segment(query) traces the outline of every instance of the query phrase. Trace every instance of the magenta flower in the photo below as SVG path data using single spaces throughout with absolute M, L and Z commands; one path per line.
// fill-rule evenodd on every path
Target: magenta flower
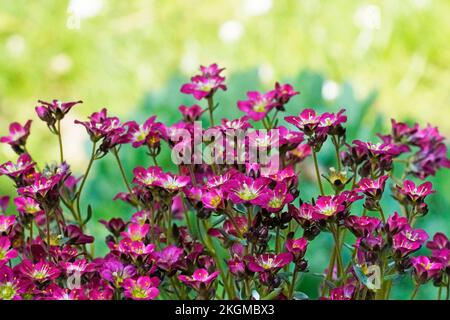
M 95 266 L 91 263 L 90 263 L 85 259 L 79 259 L 72 262 L 61 262 L 60 265 L 66 273 L 66 274 L 70 275 L 76 273 L 83 275 L 83 274 L 95 271 Z
M 6 213 L 6 211 L 9 205 L 10 197 L 8 196 L 0 196 L 0 214 L 2 214 Z
M 257 200 L 266 190 L 267 182 L 267 178 L 261 178 L 253 179 L 249 177 L 240 174 L 233 177 L 233 179 L 226 183 L 224 186 L 225 191 L 228 192 L 228 196 L 231 201 L 237 204 L 240 203 L 249 203 L 256 204 Z
M 305 109 L 300 113 L 298 117 L 296 116 L 289 116 L 285 117 L 286 122 L 287 122 L 294 125 L 295 126 L 303 132 L 308 135 L 312 134 L 319 124 L 320 120 L 320 118 L 313 109 Z
M 37 101 L 42 105 L 36 107 L 36 111 L 40 119 L 52 125 L 51 120 L 49 123 L 49 116 L 53 116 L 57 121 L 63 118 L 65 114 L 66 114 L 70 111 L 72 107 L 83 102 L 81 100 L 77 101 L 69 102 L 62 102 L 56 99 L 51 102 L 47 102 L 40 100 Z
M 142 276 L 135 279 L 128 278 L 123 281 L 122 286 L 124 289 L 124 293 L 125 297 L 135 300 L 153 300 L 159 295 L 159 291 L 157 287 L 161 281 L 156 277 L 151 278 L 147 276 Z
M 277 102 L 277 108 L 282 108 L 284 104 L 287 104 L 290 100 L 294 96 L 299 94 L 299 92 L 295 91 L 293 87 L 289 84 L 279 84 L 278 81 L 275 85 L 275 91 L 274 89 L 275 95 L 275 99 Z
M 237 276 L 241 276 L 245 275 L 246 271 L 246 267 L 244 262 L 241 258 L 237 257 L 234 257 L 234 258 L 227 261 L 227 265 L 229 269 L 229 270 L 232 274 Z
M 292 261 L 293 257 L 291 253 L 281 253 L 277 255 L 270 253 L 265 253 L 267 254 L 262 254 L 256 257 L 252 256 L 248 257 L 248 267 L 251 271 L 256 272 L 276 272 Z
M 64 232 L 65 236 L 69 239 L 68 242 L 70 244 L 85 244 L 94 242 L 94 237 L 84 234 L 82 230 L 81 230 L 79 226 L 71 224 L 72 225 L 67 225 L 64 230 Z
M 361 152 L 366 153 L 371 157 L 386 156 L 394 157 L 406 151 L 394 144 L 388 143 L 377 143 L 375 144 L 371 142 L 363 142 L 359 140 L 352 141 Z
M 84 293 L 83 289 L 79 289 L 75 288 L 74 289 L 62 288 L 55 283 L 51 283 L 44 291 L 46 296 L 45 299 L 48 300 L 70 300 L 68 301 L 77 300 L 87 300 L 87 298 Z
M 125 125 L 129 127 L 128 133 L 133 147 L 137 148 L 145 144 L 151 147 L 155 147 L 159 145 L 160 139 L 163 136 L 162 131 L 164 130 L 161 122 L 155 122 L 157 116 L 152 116 L 141 125 L 138 125 L 135 121 L 127 122 Z
M 217 64 L 213 64 L 207 67 L 201 66 L 200 68 L 201 74 L 193 76 L 190 83 L 186 83 L 181 87 L 180 91 L 185 94 L 192 94 L 195 99 L 199 100 L 211 97 L 214 93 L 220 89 L 225 91 L 227 88 L 225 84 L 224 85 L 225 78 L 219 74 L 225 69 L 218 68 Z
M 45 176 L 39 173 L 35 174 L 33 183 L 29 186 L 21 187 L 17 190 L 19 194 L 25 196 L 33 198 L 42 197 L 44 198 L 47 194 L 49 192 L 55 188 L 59 183 L 61 179 L 61 175 L 54 175 L 50 177 Z
M 214 210 L 223 208 L 224 206 L 224 197 L 223 192 L 219 189 L 211 189 L 211 190 L 202 194 L 202 202 L 206 208 Z
M 270 212 L 278 212 L 282 210 L 286 204 L 290 203 L 295 199 L 290 192 L 289 194 L 287 187 L 285 183 L 278 183 L 273 190 L 267 188 L 263 194 L 256 199 L 255 199 L 254 203 L 264 208 Z
M 134 176 L 133 183 L 138 184 L 142 186 L 148 187 L 155 186 L 157 181 L 158 181 L 163 173 L 161 168 L 152 166 L 146 169 L 142 167 L 136 167 L 133 171 Z
M 373 180 L 368 178 L 364 178 L 359 182 L 358 187 L 355 191 L 360 192 L 362 192 L 367 196 L 374 199 L 380 199 L 382 194 L 383 194 L 386 182 L 388 178 L 388 176 L 382 176 L 377 179 Z
M 190 276 L 182 275 L 178 275 L 178 279 L 187 285 L 197 290 L 199 290 L 202 285 L 208 287 L 210 286 L 212 282 L 216 279 L 219 273 L 220 272 L 216 271 L 210 274 L 206 269 L 201 269 L 194 270 L 194 273 Z
M 40 283 L 58 278 L 61 272 L 58 267 L 51 263 L 46 261 L 41 261 L 34 263 L 26 258 L 16 267 L 19 272 L 24 276 L 33 281 L 39 282 Z
M 33 120 L 28 120 L 25 124 L 24 126 L 16 122 L 11 123 L 9 127 L 9 131 L 10 135 L 6 136 L 0 137 L 0 142 L 2 143 L 6 143 L 10 145 L 14 148 L 16 148 L 22 152 L 18 152 L 21 153 L 24 151 L 21 147 L 25 146 L 26 142 L 27 139 L 30 133 L 30 129 L 32 121 Z
M 396 212 L 391 216 L 388 219 L 385 227 L 387 231 L 390 235 L 392 235 L 396 234 L 409 227 L 409 223 L 407 218 L 406 217 L 402 217 Z
M 22 294 L 25 293 L 26 289 L 28 285 L 26 281 L 23 280 L 16 276 L 12 270 L 8 266 L 0 267 L 0 300 L 22 300 Z
M 175 192 L 185 187 L 189 184 L 190 184 L 191 180 L 188 176 L 178 176 L 168 173 L 163 173 L 162 175 L 161 173 L 159 180 L 155 184 L 159 186 L 170 192 Z
M 357 217 L 359 216 L 348 216 L 345 221 L 345 226 L 357 237 L 362 237 L 371 234 L 380 228 L 382 222 L 378 219 L 373 217 L 365 216 Z
M 103 219 L 98 221 L 103 224 L 109 232 L 111 232 L 114 236 L 118 237 L 122 231 L 124 231 L 126 226 L 125 222 L 120 218 L 113 218 L 108 221 L 103 220 Z
M 182 105 L 179 107 L 179 111 L 180 111 L 185 121 L 192 122 L 198 120 L 204 111 L 199 105 L 195 104 L 189 107 Z
M 15 216 L 11 215 L 12 216 L 0 215 L 0 234 L 3 233 L 8 233 L 10 229 L 14 224 L 16 220 Z
M 424 242 L 428 239 L 428 234 L 424 230 L 420 229 L 412 229 L 410 226 L 406 227 L 400 232 L 393 236 L 393 243 L 392 247 L 394 251 L 397 256 L 402 257 L 406 256 L 415 251 L 419 250 Z
M 19 157 L 16 164 L 12 163 L 14 162 L 9 161 L 1 165 L 0 166 L 0 176 L 5 175 L 6 175 L 14 179 L 27 174 L 33 171 L 34 167 L 34 163 L 28 153 L 22 153 Z
M 248 121 L 249 117 L 245 116 L 241 117 L 242 118 L 232 120 L 224 119 L 222 119 L 221 124 L 222 122 L 221 129 L 225 131 L 229 130 L 233 130 L 232 132 L 234 132 L 234 130 L 248 130 L 246 129 L 252 128 L 252 126 Z
M 154 255 L 157 259 L 157 263 L 158 267 L 166 271 L 171 271 L 178 266 L 179 263 L 184 254 L 184 250 L 174 245 L 169 245 L 163 249 L 159 252 L 155 252 Z
M 298 238 L 300 239 L 287 239 L 286 242 L 285 246 L 287 251 L 291 253 L 295 258 L 296 260 L 303 257 L 305 254 L 307 249 L 308 243 L 307 239 L 303 238 Z
M 102 268 L 100 272 L 101 277 L 111 283 L 117 288 L 121 286 L 124 280 L 132 277 L 136 274 L 136 270 L 134 266 L 130 265 L 125 265 L 118 260 L 107 260 L 102 264 Z
M 353 285 L 350 284 L 339 287 L 330 290 L 330 295 L 329 300 L 352 300 L 353 294 L 355 293 L 356 289 L 357 288 Z
M 423 202 L 426 197 L 431 194 L 435 192 L 432 188 L 432 183 L 430 182 L 426 182 L 416 187 L 416 186 L 411 180 L 407 180 L 405 181 L 404 182 L 403 187 L 398 187 L 399 192 L 408 198 L 410 201 L 415 202 Z
M 230 221 L 231 220 L 226 220 L 223 225 L 223 230 L 227 233 L 234 236 L 244 235 L 248 230 L 248 221 L 246 217 L 244 216 L 238 216 L 233 219 L 235 220 L 235 224 Z M 237 226 L 238 230 L 235 230 Z
M 428 257 L 424 256 L 415 257 L 411 258 L 412 265 L 414 270 L 414 274 L 418 283 L 424 283 L 431 279 L 435 277 L 443 270 L 445 266 L 441 263 L 436 262 L 432 262 Z
M 19 255 L 18 254 L 17 250 L 11 248 L 11 243 L 8 237 L 0 237 L 0 267 L 1 267 L 6 264 L 10 260 L 15 258 Z
M 240 101 L 236 102 L 239 109 L 247 114 L 249 118 L 254 121 L 258 121 L 263 119 L 267 114 L 270 110 L 276 106 L 276 104 L 274 100 L 275 96 L 275 91 L 270 91 L 264 94 L 255 91 L 251 91 L 247 93 L 248 100 Z
M 140 241 L 145 238 L 148 233 L 150 229 L 150 225 L 146 224 L 139 224 L 133 223 L 128 226 L 128 228 L 127 232 L 122 232 L 121 235 L 122 237 L 131 239 L 133 241 Z
M 128 238 L 125 238 L 119 242 L 118 248 L 119 252 L 126 254 L 135 259 L 140 256 L 144 257 L 149 255 L 153 253 L 155 246 L 154 244 L 150 244 L 146 245 L 142 242 L 138 241 L 134 241 Z
M 296 160 L 296 162 L 300 162 L 312 155 L 312 149 L 310 145 L 308 144 L 300 144 L 294 149 L 289 151 L 287 154 L 288 157 Z
M 426 247 L 432 250 L 435 250 L 450 249 L 450 242 L 445 234 L 437 232 L 433 237 L 433 240 L 428 242 Z
M 334 196 L 319 196 L 314 206 L 316 218 L 321 219 L 326 219 L 335 216 L 343 211 L 344 211 L 345 207 L 342 203 L 340 197 Z

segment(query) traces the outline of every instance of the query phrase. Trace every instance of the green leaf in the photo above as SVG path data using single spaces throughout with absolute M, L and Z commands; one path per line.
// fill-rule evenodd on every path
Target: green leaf
M 299 291 L 295 291 L 297 292 L 294 292 L 293 297 L 294 300 L 309 300 L 309 296 L 303 292 Z

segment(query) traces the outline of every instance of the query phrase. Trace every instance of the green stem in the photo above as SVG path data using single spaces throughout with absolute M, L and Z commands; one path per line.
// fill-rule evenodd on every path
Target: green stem
M 336 156 L 338 172 L 342 171 L 341 170 L 341 162 L 339 154 L 339 147 L 338 142 L 336 136 L 333 135 L 332 137 L 333 143 L 335 147 Z
M 289 292 L 289 299 L 292 300 L 295 287 L 298 271 L 297 267 L 295 267 L 293 273 L 292 277 L 292 281 Z
M 420 285 L 421 284 L 417 284 L 415 287 L 414 291 L 410 299 L 410 300 L 414 300 L 418 292 Z
M 59 144 L 60 150 L 60 162 L 62 163 L 64 160 L 63 145 L 62 141 L 61 126 L 61 120 L 58 120 L 57 123 L 57 132 Z
M 214 107 L 213 100 L 213 96 L 212 95 L 207 98 L 209 114 L 210 118 L 210 123 L 213 128 L 214 125 L 213 109 Z
M 379 211 L 384 225 L 386 222 L 384 212 L 381 206 L 380 205 Z
M 83 177 L 80 187 L 77 193 L 76 200 L 76 207 L 77 209 L 80 227 L 83 231 L 83 224 L 81 220 L 80 200 L 82 191 L 90 171 L 93 163 L 95 159 L 96 145 L 96 143 L 93 143 L 93 144 L 90 161 L 89 160 L 88 166 Z
M 130 195 L 132 195 L 132 191 L 127 179 L 122 163 L 119 157 L 118 152 L 116 147 L 115 146 L 112 150 L 112 152 L 114 155 L 118 164 L 119 169 L 121 173 L 122 178 L 125 184 L 128 191 L 129 191 Z
M 321 179 L 318 162 L 317 159 L 317 155 L 315 150 L 313 150 L 313 157 L 315 169 L 315 171 L 318 183 L 320 189 L 321 195 L 325 195 Z

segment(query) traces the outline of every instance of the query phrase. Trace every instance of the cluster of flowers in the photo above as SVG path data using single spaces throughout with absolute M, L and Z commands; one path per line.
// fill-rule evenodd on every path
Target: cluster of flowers
M 85 127 L 92 143 L 92 154 L 85 173 L 80 178 L 73 175 L 64 157 L 60 123 L 73 106 L 81 102 L 41 102 L 36 111 L 38 116 L 59 139 L 60 160 L 41 169 L 26 149 L 31 122 L 10 124 L 10 135 L 0 138 L 18 154 L 18 159 L 0 165 L 0 174 L 12 179 L 18 195 L 13 201 L 17 215 L 6 215 L 10 199 L 6 196 L 0 198 L 0 299 L 299 299 L 305 296 L 299 289 L 300 277 L 308 271 L 307 250 L 309 243 L 319 236 L 332 237 L 334 246 L 322 275 L 323 280 L 319 291 L 322 299 L 388 299 L 396 276 L 410 275 L 415 285 L 413 299 L 422 284 L 432 280 L 440 296 L 445 289 L 448 299 L 450 288 L 450 242 L 444 234 L 436 233 L 431 241 L 424 230 L 414 228 L 415 221 L 428 213 L 427 199 L 434 191 L 430 182 L 416 184 L 407 178 L 425 179 L 440 169 L 450 167 L 443 138 L 436 128 L 392 122 L 392 134 L 379 135 L 381 142 L 346 141 L 345 112 L 317 114 L 313 109 L 305 109 L 297 116 L 284 117 L 292 127 L 278 125 L 278 117 L 292 97 L 298 94 L 289 84 L 278 84 L 268 93 L 248 92 L 248 99 L 236 104 L 246 115 L 238 119 L 223 119 L 216 128 L 249 130 L 254 126 L 278 130 L 280 142 L 277 152 L 281 166 L 275 173 L 263 171 L 258 162 L 217 164 L 193 163 L 180 164 L 178 174 L 166 172 L 156 162 L 163 147 L 176 148 L 171 134 L 178 129 L 191 129 L 204 112 L 209 111 L 210 123 L 214 128 L 214 96 L 226 87 L 221 68 L 214 64 L 200 69 L 201 73 L 182 86 L 180 91 L 208 104 L 205 109 L 197 105 L 179 107 L 183 120 L 170 126 L 160 123 L 153 116 L 140 125 L 134 121 L 122 123 L 117 117 L 110 117 L 105 109 L 92 114 L 87 121 L 74 121 Z M 109 252 L 105 257 L 94 257 L 91 250 L 94 237 L 86 234 L 88 223 L 94 215 L 92 207 L 81 205 L 82 192 L 94 162 L 109 154 L 113 154 L 127 190 L 116 195 L 115 200 L 127 202 L 135 212 L 128 223 L 120 218 L 100 221 L 110 233 L 106 239 Z M 120 159 L 120 148 L 126 144 L 147 149 L 152 166 L 135 168 L 130 182 Z M 318 196 L 308 202 L 301 199 L 299 172 L 309 168 L 302 163 L 311 156 L 315 168 Z M 317 156 L 328 139 L 336 151 L 336 166 L 322 175 Z M 386 215 L 381 204 L 388 181 L 402 212 Z M 424 244 L 432 251 L 430 256 L 413 256 Z M 272 147 L 270 133 L 257 141 L 268 149 Z M 394 168 L 403 168 L 402 179 L 394 175 Z M 352 257 L 345 260 L 343 250 L 352 249 Z M 353 241 L 353 246 L 347 248 L 344 242 Z

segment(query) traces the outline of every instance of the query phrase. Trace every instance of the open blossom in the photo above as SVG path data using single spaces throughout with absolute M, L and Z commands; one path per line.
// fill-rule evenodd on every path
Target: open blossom
M 356 139 L 353 143 L 361 152 L 366 153 L 371 157 L 386 156 L 393 157 L 397 156 L 405 151 L 405 150 L 398 146 L 394 144 L 388 143 L 380 143 L 364 142 Z
M 45 261 L 41 261 L 34 263 L 29 260 L 23 260 L 16 268 L 21 274 L 31 280 L 38 282 L 43 282 L 51 280 L 58 278 L 61 272 L 59 268 L 52 263 Z
M 445 234 L 438 232 L 433 236 L 433 240 L 428 242 L 426 247 L 432 250 L 435 250 L 450 249 L 450 242 Z
M 125 265 L 118 260 L 106 260 L 102 265 L 102 269 L 100 273 L 101 277 L 111 283 L 116 287 L 120 287 L 123 281 L 134 276 L 136 274 L 136 270 L 134 266 L 130 265 Z
M 265 191 L 267 184 L 267 178 L 261 178 L 253 179 L 249 177 L 242 175 L 235 175 L 224 187 L 227 192 L 228 192 L 228 196 L 231 201 L 235 203 L 250 203 L 254 204 L 259 200 L 257 200 Z
M 50 177 L 45 176 L 39 173 L 34 176 L 34 180 L 32 184 L 18 189 L 18 193 L 21 195 L 33 198 L 40 197 L 45 197 L 49 191 L 53 190 L 59 183 L 61 179 L 61 175 L 54 175 Z
M 206 208 L 210 209 L 215 210 L 219 208 L 223 208 L 224 204 L 224 197 L 223 192 L 219 189 L 211 189 L 211 190 L 202 194 L 202 202 Z
M 174 245 L 170 245 L 158 252 L 155 252 L 154 255 L 156 258 L 158 267 L 164 270 L 169 271 L 170 271 L 178 266 L 177 265 L 180 261 L 182 258 L 184 254 L 184 250 Z
M 187 186 L 191 181 L 189 177 L 185 176 L 178 176 L 168 173 L 163 173 L 155 184 L 161 187 L 170 192 L 174 192 L 179 190 Z
M 347 117 L 343 114 L 346 110 L 341 110 L 336 114 L 327 112 L 321 115 L 316 114 L 316 112 L 312 109 L 305 109 L 297 116 L 289 116 L 285 117 L 286 122 L 292 124 L 307 135 L 310 136 L 316 132 L 322 135 L 326 134 L 332 131 L 347 121 Z
M 329 298 L 325 298 L 323 299 L 334 300 L 351 300 L 357 288 L 353 285 L 350 284 L 339 287 L 330 290 L 330 294 Z
M 298 238 L 300 239 L 287 239 L 286 242 L 285 246 L 287 251 L 291 253 L 296 259 L 301 258 L 305 255 L 307 249 L 308 243 L 307 239 L 303 238 Z
M 153 253 L 155 246 L 154 244 L 149 244 L 147 245 L 140 241 L 134 241 L 128 238 L 127 238 L 120 240 L 118 247 L 118 251 L 125 254 L 130 256 L 131 258 L 135 259 L 140 256 L 147 256 Z
M 435 192 L 432 188 L 432 183 L 430 182 L 426 182 L 418 186 L 417 186 L 410 180 L 406 180 L 401 188 L 400 186 L 397 187 L 400 193 L 407 197 L 410 201 L 415 202 L 421 202 L 429 195 Z
M 31 158 L 27 153 L 22 153 L 19 157 L 16 164 L 12 163 L 14 162 L 9 161 L 1 165 L 0 166 L 0 176 L 2 175 L 6 175 L 14 179 L 26 174 L 32 172 L 34 168 L 34 163 Z
M 248 267 L 251 271 L 256 272 L 276 272 L 292 261 L 293 257 L 291 253 L 281 253 L 277 255 L 269 253 L 265 253 L 255 257 L 253 256 L 248 257 Z
M 317 218 L 320 219 L 326 219 L 335 216 L 343 211 L 345 207 L 342 203 L 341 198 L 337 196 L 319 196 L 314 206 L 314 210 Z
M 232 130 L 232 131 L 234 135 L 234 130 L 246 130 L 250 128 L 252 128 L 252 126 L 248 121 L 249 117 L 247 116 L 243 116 L 243 117 L 236 119 L 230 120 L 226 119 L 222 119 L 220 128 L 226 132 L 228 130 Z
M 144 238 L 145 238 L 148 233 L 150 229 L 150 225 L 146 224 L 140 225 L 142 224 L 140 224 L 133 223 L 128 226 L 127 232 L 123 232 L 121 233 L 122 237 L 131 239 L 133 241 L 140 241 Z
M 295 91 L 293 87 L 289 84 L 281 84 L 277 82 L 275 85 L 274 94 L 275 92 L 275 97 L 274 97 L 277 103 L 276 107 L 281 110 L 283 110 L 283 105 L 288 103 L 292 97 L 299 94 L 299 92 Z
M 45 296 L 45 299 L 50 300 L 86 300 L 87 298 L 82 288 L 73 288 L 75 289 L 62 288 L 55 283 L 51 283 L 45 290 L 44 292 Z
M 0 142 L 10 144 L 14 149 L 14 147 L 18 147 L 22 152 L 18 152 L 21 153 L 24 151 L 20 148 L 24 146 L 25 146 L 28 137 L 30 133 L 30 129 L 32 121 L 33 120 L 28 120 L 25 124 L 24 126 L 16 122 L 11 123 L 9 127 L 9 136 L 6 136 L 0 137 Z
M 219 272 L 217 271 L 210 273 L 205 269 L 200 268 L 200 269 L 195 270 L 191 276 L 184 275 L 180 275 L 179 274 L 178 279 L 189 286 L 193 287 L 195 289 L 199 290 L 202 285 L 209 287 L 214 280 L 216 279 L 219 274 Z
M 15 275 L 14 272 L 10 268 L 6 266 L 2 266 L 0 269 L 0 300 L 22 300 L 22 295 L 25 291 L 27 287 L 27 282 Z
M 8 237 L 0 237 L 0 267 L 7 263 L 10 260 L 15 258 L 19 255 L 18 254 L 17 250 L 11 248 L 11 243 Z
M 393 245 L 392 247 L 394 251 L 398 256 L 403 257 L 407 255 L 420 249 L 423 244 L 428 239 L 428 235 L 424 230 L 420 229 L 412 229 L 410 226 L 406 227 L 400 232 L 393 236 Z
M 357 191 L 362 192 L 367 196 L 376 199 L 380 199 L 381 196 L 384 191 L 385 185 L 388 178 L 388 176 L 382 176 L 377 179 L 373 180 L 368 178 L 364 178 L 359 182 Z
M 270 110 L 276 106 L 276 104 L 274 100 L 275 96 L 275 92 L 271 91 L 264 94 L 255 91 L 251 91 L 247 93 L 248 100 L 240 101 L 237 102 L 238 108 L 242 111 L 246 113 L 248 117 L 254 121 L 258 121 L 263 119 L 267 114 Z
M 255 204 L 257 204 L 264 208 L 270 212 L 278 212 L 282 210 L 285 205 L 293 201 L 294 197 L 288 191 L 286 184 L 281 182 L 277 184 L 273 190 L 268 189 L 259 197 L 255 200 Z
M 128 131 L 129 137 L 133 147 L 136 148 L 141 146 L 145 144 L 150 147 L 154 147 L 160 144 L 160 140 L 163 136 L 164 128 L 163 124 L 159 122 L 155 122 L 157 116 L 153 116 L 144 122 L 144 124 L 140 125 L 133 121 L 124 124 L 130 129 Z
M 159 284 L 160 280 L 156 277 L 141 276 L 136 279 L 128 278 L 123 281 L 122 286 L 124 289 L 124 295 L 128 298 L 135 300 L 153 300 L 159 295 L 159 291 L 157 287 Z
M 157 181 L 159 180 L 162 174 L 163 173 L 161 168 L 159 167 L 152 166 L 146 169 L 142 167 L 136 167 L 133 171 L 134 176 L 133 183 L 141 185 L 146 187 L 155 186 Z
M 400 232 L 406 228 L 410 227 L 409 224 L 408 219 L 405 217 L 400 216 L 396 211 L 395 213 L 388 218 L 387 222 L 385 227 L 388 233 L 388 234 L 392 235 L 396 234 Z
M 180 91 L 185 94 L 192 94 L 196 100 L 200 100 L 204 98 L 208 98 L 212 96 L 216 91 L 220 89 L 225 91 L 227 88 L 225 84 L 224 85 L 225 78 L 220 75 L 220 74 L 224 69 L 218 67 L 217 64 L 213 64 L 207 67 L 201 66 L 200 68 L 201 74 L 193 76 L 190 83 L 186 83 L 181 87 Z
M 39 100 L 40 105 L 35 108 L 35 110 L 38 116 L 42 121 L 46 122 L 48 126 L 52 126 L 59 120 L 63 119 L 66 114 L 76 105 L 82 103 L 82 101 L 64 102 L 55 99 L 51 102 L 47 102 Z
M 381 226 L 381 221 L 378 219 L 373 217 L 365 216 L 357 217 L 359 216 L 350 216 L 345 219 L 345 224 L 355 236 L 359 237 L 366 236 L 373 233 L 375 231 Z
M 419 283 L 424 283 L 436 276 L 443 270 L 444 266 L 442 263 L 436 262 L 431 261 L 428 257 L 424 256 L 415 257 L 411 258 L 412 265 L 414 270 L 414 272 L 416 279 Z
M 11 216 L 1 215 L 0 216 L 0 234 L 3 233 L 7 233 L 14 224 L 16 220 L 16 217 L 12 215 Z
M 81 275 L 85 273 L 88 273 L 94 271 L 94 265 L 90 263 L 85 259 L 79 259 L 72 262 L 63 262 L 59 264 L 68 275 L 76 273 Z
M 180 105 L 179 109 L 185 121 L 192 122 L 198 120 L 204 111 L 199 105 L 195 104 L 189 107 L 184 105 Z

